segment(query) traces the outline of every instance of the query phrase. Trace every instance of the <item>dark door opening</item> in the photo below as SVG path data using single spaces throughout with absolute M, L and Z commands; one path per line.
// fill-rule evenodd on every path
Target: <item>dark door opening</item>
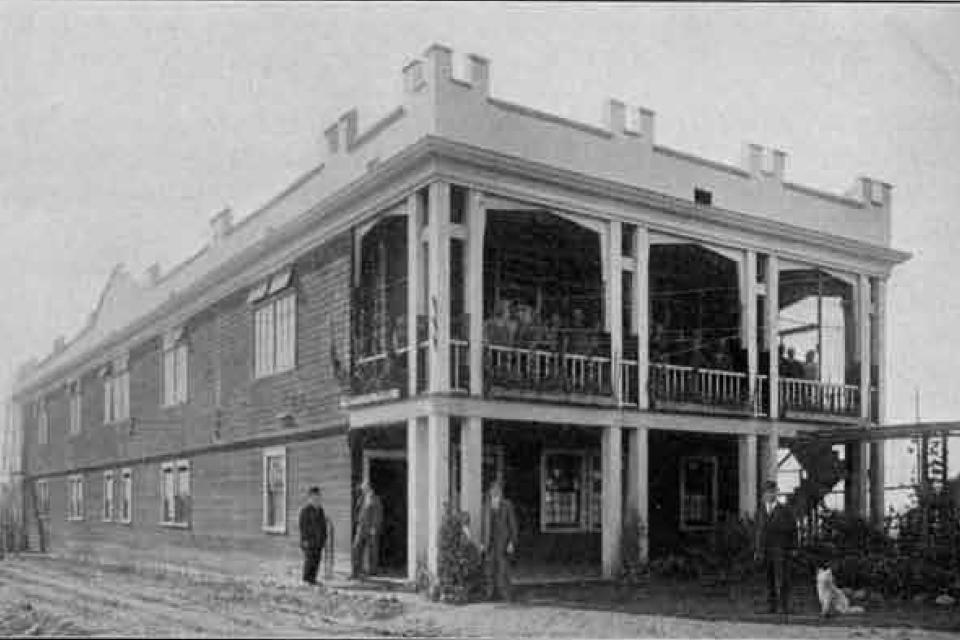
M 380 538 L 378 563 L 380 574 L 404 576 L 407 571 L 407 461 L 402 459 L 372 458 L 369 461 L 369 477 L 373 490 L 380 496 L 383 507 L 383 526 Z

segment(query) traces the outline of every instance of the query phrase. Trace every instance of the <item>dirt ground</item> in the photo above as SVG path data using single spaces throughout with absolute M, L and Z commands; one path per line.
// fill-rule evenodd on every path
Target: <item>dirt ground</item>
M 729 610 L 726 619 L 720 619 L 723 607 L 699 604 L 660 589 L 657 594 L 608 586 L 519 590 L 518 603 L 483 603 L 460 606 L 432 603 L 413 593 L 362 590 L 347 584 L 333 584 L 320 591 L 297 584 L 155 571 L 137 571 L 120 567 L 100 568 L 63 559 L 26 556 L 0 561 L 0 636 L 30 635 L 244 637 L 365 636 L 574 637 L 645 637 L 882 638 L 890 640 L 956 638 L 960 626 L 952 627 L 954 617 L 929 620 L 939 631 L 887 626 L 849 626 L 865 620 L 837 620 L 824 625 L 810 612 L 800 612 L 787 625 L 772 617 Z

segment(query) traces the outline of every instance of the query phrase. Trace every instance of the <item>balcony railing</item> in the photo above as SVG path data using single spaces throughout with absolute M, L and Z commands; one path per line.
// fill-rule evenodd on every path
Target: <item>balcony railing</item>
M 619 383 L 620 393 L 619 400 L 624 406 L 635 407 L 639 407 L 639 395 L 638 364 L 636 360 L 625 360 L 620 360 L 620 376 Z
M 754 401 L 750 398 L 748 373 L 722 370 L 701 369 L 685 366 L 657 363 L 650 365 L 650 381 L 651 403 L 661 408 L 672 405 L 693 405 L 733 410 L 739 413 L 754 413 Z
M 613 392 L 610 358 L 497 345 L 485 345 L 484 381 L 487 391 L 495 388 L 504 390 L 553 394 L 575 394 L 597 396 L 611 396 Z
M 350 389 L 352 395 L 359 396 L 391 392 L 395 391 L 398 396 L 407 396 L 407 374 L 408 370 L 407 359 L 408 347 L 404 347 L 394 352 L 376 354 L 358 358 L 353 364 Z
M 854 419 L 860 418 L 861 404 L 859 385 L 851 385 L 790 378 L 782 378 L 779 383 L 780 403 L 783 414 L 788 417 L 792 414 L 809 414 L 817 416 L 833 416 Z

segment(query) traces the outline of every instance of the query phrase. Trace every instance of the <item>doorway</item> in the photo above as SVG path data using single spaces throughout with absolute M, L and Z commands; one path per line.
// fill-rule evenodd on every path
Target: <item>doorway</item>
M 401 451 L 400 456 L 370 451 L 365 451 L 365 478 L 368 479 L 375 493 L 380 496 L 383 509 L 383 524 L 380 539 L 378 559 L 379 574 L 389 576 L 406 576 L 407 572 L 407 462 Z

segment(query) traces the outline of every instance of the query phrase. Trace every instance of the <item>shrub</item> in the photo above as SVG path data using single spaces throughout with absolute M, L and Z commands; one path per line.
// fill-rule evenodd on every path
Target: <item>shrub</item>
M 483 567 L 478 545 L 470 539 L 467 528 L 468 519 L 465 513 L 447 509 L 441 524 L 438 574 L 437 585 L 440 600 L 447 602 L 465 603 L 478 598 L 483 593 Z

